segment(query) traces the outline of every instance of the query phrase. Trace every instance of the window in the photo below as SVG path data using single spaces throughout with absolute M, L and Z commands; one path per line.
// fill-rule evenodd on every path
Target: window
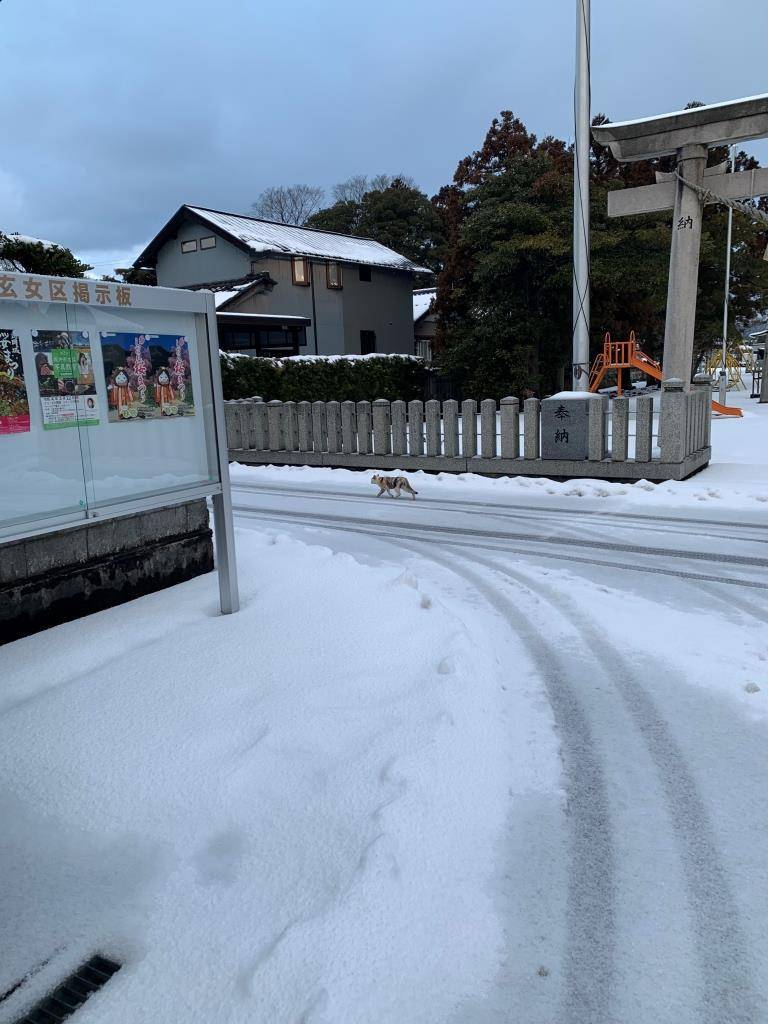
M 376 349 L 376 336 L 374 331 L 370 330 L 360 330 L 360 351 L 362 355 L 375 353 Z
M 292 258 L 292 277 L 294 285 L 309 286 L 309 267 L 307 258 L 296 256 Z
M 360 281 L 369 282 L 371 281 L 371 268 L 368 266 L 359 266 L 359 277 Z
M 207 236 L 205 237 L 201 237 L 199 241 L 199 245 L 201 250 L 214 248 L 216 245 L 216 236 Z
M 328 289 L 341 289 L 343 285 L 342 282 L 342 269 L 340 264 L 336 262 L 329 262 L 326 266 L 326 281 Z
M 245 329 L 220 327 L 219 332 L 220 345 L 223 351 L 244 352 L 248 354 L 277 358 L 298 354 L 299 347 L 306 344 L 306 335 L 304 327 L 285 326 L 281 328 L 263 328 Z
M 198 247 L 198 242 L 196 239 L 181 241 L 181 249 L 182 253 L 187 253 L 197 251 Z

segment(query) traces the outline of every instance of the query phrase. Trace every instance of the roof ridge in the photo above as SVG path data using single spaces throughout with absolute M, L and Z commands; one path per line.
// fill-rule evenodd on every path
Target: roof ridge
M 252 221 L 298 230 L 307 231 L 364 241 L 368 241 L 387 249 L 391 248 L 369 236 L 351 234 L 303 225 L 298 225 L 251 216 L 244 214 L 191 205 L 192 204 L 183 204 L 189 209 L 213 213 L 225 216 L 236 217 Z

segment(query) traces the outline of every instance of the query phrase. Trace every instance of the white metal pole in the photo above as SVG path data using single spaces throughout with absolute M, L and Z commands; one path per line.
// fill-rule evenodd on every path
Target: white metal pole
M 724 403 L 727 392 L 727 344 L 729 309 L 730 277 L 732 237 L 732 227 L 733 209 L 729 206 L 727 218 L 727 236 L 723 320 L 722 355 L 722 369 L 725 376 L 725 388 L 721 389 L 720 401 Z M 731 172 L 735 172 L 735 160 L 736 148 L 734 144 L 731 148 Z
M 573 348 L 573 389 L 579 391 L 588 391 L 589 373 L 589 333 L 590 329 L 589 238 L 590 215 L 589 198 L 590 112 L 590 0 L 577 0 L 577 26 L 574 95 L 574 213 L 573 236 L 573 307 L 572 326 Z

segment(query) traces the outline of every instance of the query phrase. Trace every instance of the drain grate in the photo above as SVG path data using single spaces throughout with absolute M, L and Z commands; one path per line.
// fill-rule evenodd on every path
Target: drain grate
M 103 987 L 120 968 L 120 964 L 100 955 L 95 955 L 64 981 L 50 994 L 19 1020 L 15 1024 L 58 1024 L 69 1017 L 82 1006 L 92 993 Z

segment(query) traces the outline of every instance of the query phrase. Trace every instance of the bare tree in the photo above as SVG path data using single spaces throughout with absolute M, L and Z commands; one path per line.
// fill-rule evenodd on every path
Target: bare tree
M 371 188 L 367 175 L 354 175 L 346 180 L 333 186 L 332 190 L 332 194 L 334 202 L 351 202 L 360 203 L 365 195 Z
M 303 184 L 297 184 L 288 186 L 275 186 L 265 189 L 252 206 L 253 211 L 261 218 L 299 226 L 303 225 L 309 217 L 320 209 L 325 199 L 325 191 L 322 187 Z
M 367 193 L 375 191 L 382 191 L 390 187 L 396 180 L 409 187 L 415 187 L 415 181 L 408 175 L 399 175 L 379 174 L 371 177 L 359 174 L 352 176 L 346 180 L 333 186 L 332 193 L 334 202 L 350 202 L 361 203 Z

